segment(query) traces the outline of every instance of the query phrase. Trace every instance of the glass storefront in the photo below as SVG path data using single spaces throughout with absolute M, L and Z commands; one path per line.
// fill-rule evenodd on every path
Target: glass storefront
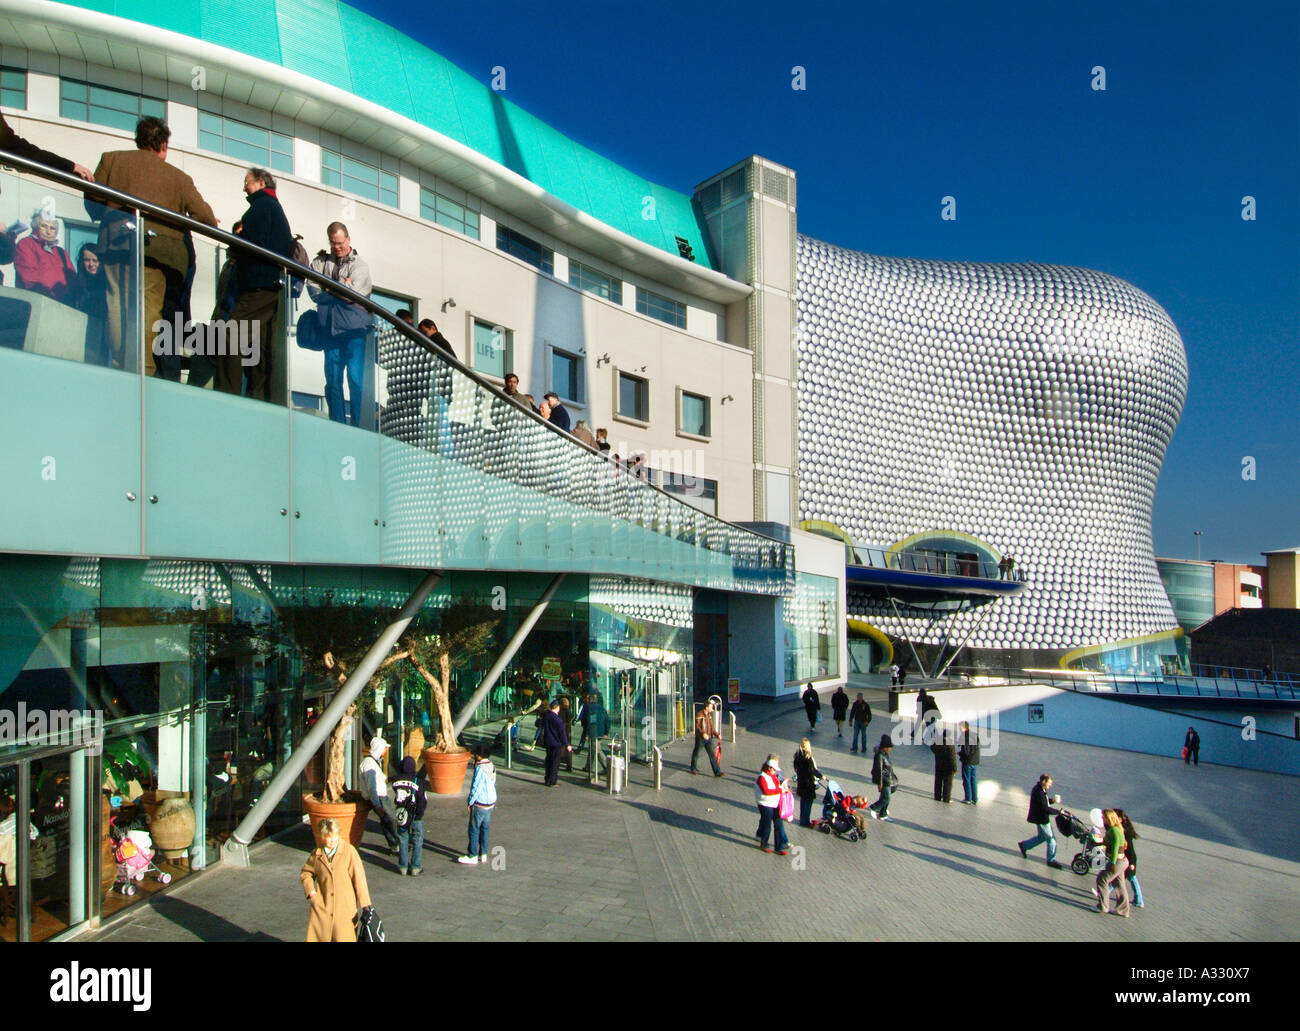
M 784 598 L 783 615 L 785 634 L 786 684 L 839 676 L 839 635 L 842 631 L 838 607 L 838 585 L 835 578 L 800 572 L 796 574 L 793 591 Z
M 0 560 L 0 728 L 14 729 L 19 713 L 72 714 L 99 728 L 94 747 L 58 749 L 59 739 L 21 731 L 0 737 L 0 936 L 47 938 L 122 910 L 212 862 L 337 689 L 420 581 L 416 571 L 149 560 L 2 556 Z M 574 716 L 594 691 L 631 758 L 640 759 L 690 728 L 692 674 L 692 588 L 619 578 L 570 575 L 472 718 L 461 739 L 488 742 L 504 760 L 508 732 L 514 766 L 541 766 L 543 750 L 530 751 L 537 717 L 552 697 L 562 697 Z M 362 694 L 348 765 L 360 759 L 362 741 L 379 732 L 391 743 L 393 760 L 435 739 L 440 723 L 426 674 L 441 677 L 433 644 L 441 634 L 469 632 L 449 659 L 450 714 L 458 714 L 552 579 L 549 574 L 446 573 L 387 664 Z M 301 796 L 324 782 L 323 754 L 312 761 L 259 833 L 271 835 L 301 822 Z M 19 842 L 22 812 L 29 813 L 29 847 Z

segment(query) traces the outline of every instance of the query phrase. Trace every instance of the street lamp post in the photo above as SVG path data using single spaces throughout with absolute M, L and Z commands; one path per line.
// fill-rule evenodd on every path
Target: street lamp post
M 1203 532 L 1198 530 L 1193 532 L 1196 538 L 1197 548 L 1197 560 L 1201 561 L 1201 539 Z

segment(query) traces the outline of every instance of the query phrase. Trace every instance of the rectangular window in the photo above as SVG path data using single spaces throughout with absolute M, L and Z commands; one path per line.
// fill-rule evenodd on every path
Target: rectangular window
M 570 264 L 570 284 L 584 291 L 589 292 L 621 305 L 622 301 L 622 281 L 571 259 Z
M 553 251 L 549 248 L 513 230 L 498 224 L 497 229 L 497 248 L 532 265 L 548 275 L 554 275 Z
M 681 473 L 666 471 L 662 475 L 662 489 L 666 492 L 672 494 L 693 507 L 707 513 L 717 515 L 717 481 L 698 476 L 693 476 L 685 472 Z
M 96 86 L 82 81 L 63 79 L 61 83 L 60 115 L 69 119 L 108 126 L 133 133 L 140 118 L 150 116 L 166 119 L 166 106 L 165 101 L 135 93 Z
M 420 191 L 421 217 L 476 240 L 480 238 L 479 213 L 428 188 L 421 186 Z
M 0 105 L 11 108 L 26 109 L 26 92 L 27 76 L 24 70 L 9 68 L 0 68 Z
M 209 112 L 199 111 L 199 145 L 204 149 L 227 155 L 252 165 L 292 174 L 294 169 L 292 139 L 288 136 Z
M 551 353 L 551 389 L 563 399 L 583 403 L 582 379 L 582 365 L 581 358 L 561 350 L 552 348 Z
M 502 380 L 505 373 L 513 367 L 512 331 L 475 318 L 474 327 L 473 366 L 476 370 Z
M 711 437 L 710 399 L 704 396 L 698 395 L 679 389 L 678 433 L 699 437 Z
M 403 296 L 390 294 L 380 290 L 372 288 L 370 300 L 394 315 L 400 310 L 405 309 L 414 313 L 417 309 L 415 302 L 411 299 Z M 378 330 L 390 329 L 390 324 L 375 315 L 372 319 L 373 326 Z
M 649 422 L 648 381 L 639 377 L 619 371 L 618 376 L 618 403 L 617 414 L 622 417 L 642 422 Z
M 396 174 L 384 171 L 378 167 L 332 150 L 322 148 L 322 183 L 392 207 L 398 207 L 398 178 Z
M 686 305 L 672 299 L 638 287 L 637 292 L 637 308 L 638 312 L 682 329 L 686 329 Z

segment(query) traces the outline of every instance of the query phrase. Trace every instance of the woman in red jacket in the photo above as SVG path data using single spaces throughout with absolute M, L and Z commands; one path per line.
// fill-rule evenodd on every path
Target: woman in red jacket
M 75 278 L 75 270 L 68 254 L 58 243 L 58 223 L 49 213 L 38 211 L 31 218 L 31 234 L 18 242 L 15 248 L 14 264 L 19 288 L 35 291 L 61 302 L 65 300 Z

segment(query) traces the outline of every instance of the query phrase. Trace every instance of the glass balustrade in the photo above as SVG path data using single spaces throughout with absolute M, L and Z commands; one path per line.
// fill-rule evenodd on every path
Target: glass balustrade
M 58 467 L 52 478 L 11 493 L 4 514 L 14 518 L 9 549 L 183 556 L 260 561 L 385 563 L 403 566 L 577 571 L 654 579 L 733 591 L 781 594 L 793 580 L 793 547 L 692 509 L 551 426 L 436 350 L 415 331 L 282 267 L 279 295 L 254 311 L 240 307 L 235 243 L 193 225 L 184 233 L 162 214 L 108 207 L 69 186 L 16 170 L 0 175 L 0 352 L 8 400 L 32 415 L 33 438 L 2 460 L 17 476 L 50 460 Z M 304 402 L 324 393 L 326 411 Z

